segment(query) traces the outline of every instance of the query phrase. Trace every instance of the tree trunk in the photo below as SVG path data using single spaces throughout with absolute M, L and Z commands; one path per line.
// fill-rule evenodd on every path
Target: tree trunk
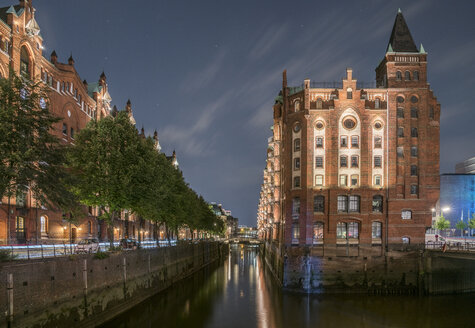
M 113 248 L 114 246 L 114 224 L 115 218 L 115 214 L 114 210 L 111 214 L 110 222 L 108 225 L 108 232 L 109 238 L 110 248 Z
M 7 215 L 7 245 L 10 245 L 11 241 L 11 224 L 10 220 L 11 220 L 10 216 L 11 206 L 11 197 L 9 194 L 8 198 Z
M 167 226 L 165 227 L 166 237 L 168 241 L 168 245 L 171 246 L 171 242 L 169 233 L 169 229 Z

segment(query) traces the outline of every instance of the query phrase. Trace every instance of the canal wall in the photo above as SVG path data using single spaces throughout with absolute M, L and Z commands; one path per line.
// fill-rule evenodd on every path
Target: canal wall
M 277 245 L 269 243 L 262 247 L 262 253 L 268 267 L 284 289 L 301 292 L 312 293 L 359 293 L 382 294 L 441 294 L 471 292 L 475 292 L 475 254 L 462 254 L 454 252 L 429 251 L 405 249 L 393 249 L 385 253 L 381 248 L 337 247 L 285 247 L 280 249 Z
M 210 264 L 227 256 L 228 252 L 228 245 L 217 243 L 200 243 L 198 244 L 182 244 L 178 246 L 113 253 L 106 259 L 97 259 L 92 255 L 86 255 L 31 261 L 22 261 L 0 264 L 0 312 L 4 319 L 0 321 L 0 327 L 7 327 L 7 321 L 11 320 L 10 327 L 94 327 L 108 320 L 134 306 L 151 296 L 169 287 L 175 282 L 187 277 Z

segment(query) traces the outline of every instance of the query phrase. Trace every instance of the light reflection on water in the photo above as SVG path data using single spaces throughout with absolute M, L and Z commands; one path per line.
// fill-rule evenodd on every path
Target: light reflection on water
M 471 318 L 475 299 L 475 295 L 441 296 L 435 297 L 344 295 L 307 295 L 281 292 L 258 255 L 258 249 L 250 246 L 232 246 L 229 258 L 218 267 L 208 268 L 177 284 L 165 292 L 155 296 L 118 317 L 102 327 L 130 328 L 135 327 L 242 327 L 246 328 L 321 327 L 418 327 L 470 327 L 475 321 Z

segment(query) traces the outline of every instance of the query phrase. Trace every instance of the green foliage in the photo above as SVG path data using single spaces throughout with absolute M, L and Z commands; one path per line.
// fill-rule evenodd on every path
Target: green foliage
M 458 229 L 463 231 L 463 230 L 467 228 L 467 224 L 463 221 L 459 221 L 458 223 L 457 221 L 456 228 Z
M 108 252 L 104 252 L 99 250 L 95 253 L 93 258 L 95 259 L 99 259 L 100 260 L 108 258 L 110 256 Z
M 468 223 L 468 227 L 471 229 L 475 229 L 475 212 L 473 215 L 472 213 L 472 218 L 470 219 Z
M 109 247 L 108 251 L 111 252 L 121 252 L 123 250 L 121 246 L 111 246 L 113 247 Z
M 50 112 L 48 108 L 48 90 L 40 83 L 34 83 L 24 78 L 11 74 L 9 78 L 0 80 L 0 198 L 6 196 L 11 197 L 21 192 L 25 192 L 29 189 L 37 201 L 36 206 L 56 207 L 68 212 L 78 210 L 78 204 L 73 194 L 68 191 L 63 182 L 68 176 L 64 168 L 65 156 L 64 147 L 60 143 L 58 138 L 51 133 L 55 124 L 61 120 Z
M 0 262 L 4 262 L 11 261 L 17 258 L 18 256 L 18 254 L 11 254 L 13 253 L 9 250 L 0 250 Z
M 449 228 L 450 228 L 450 221 L 446 220 L 444 216 L 443 215 L 439 217 L 439 218 L 435 223 L 435 228 L 439 230 L 445 230 Z

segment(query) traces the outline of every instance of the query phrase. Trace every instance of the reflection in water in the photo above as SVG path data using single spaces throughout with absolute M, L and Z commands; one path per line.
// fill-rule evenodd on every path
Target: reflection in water
M 266 328 L 301 327 L 398 327 L 463 327 L 472 326 L 471 313 L 475 300 L 475 296 L 471 295 L 428 297 L 400 296 L 334 295 L 329 296 L 297 294 L 281 292 L 258 255 L 258 249 L 253 246 L 231 246 L 229 258 L 222 265 L 207 268 L 146 301 L 108 323 L 102 327 L 130 328 L 135 327 L 224 327 Z

